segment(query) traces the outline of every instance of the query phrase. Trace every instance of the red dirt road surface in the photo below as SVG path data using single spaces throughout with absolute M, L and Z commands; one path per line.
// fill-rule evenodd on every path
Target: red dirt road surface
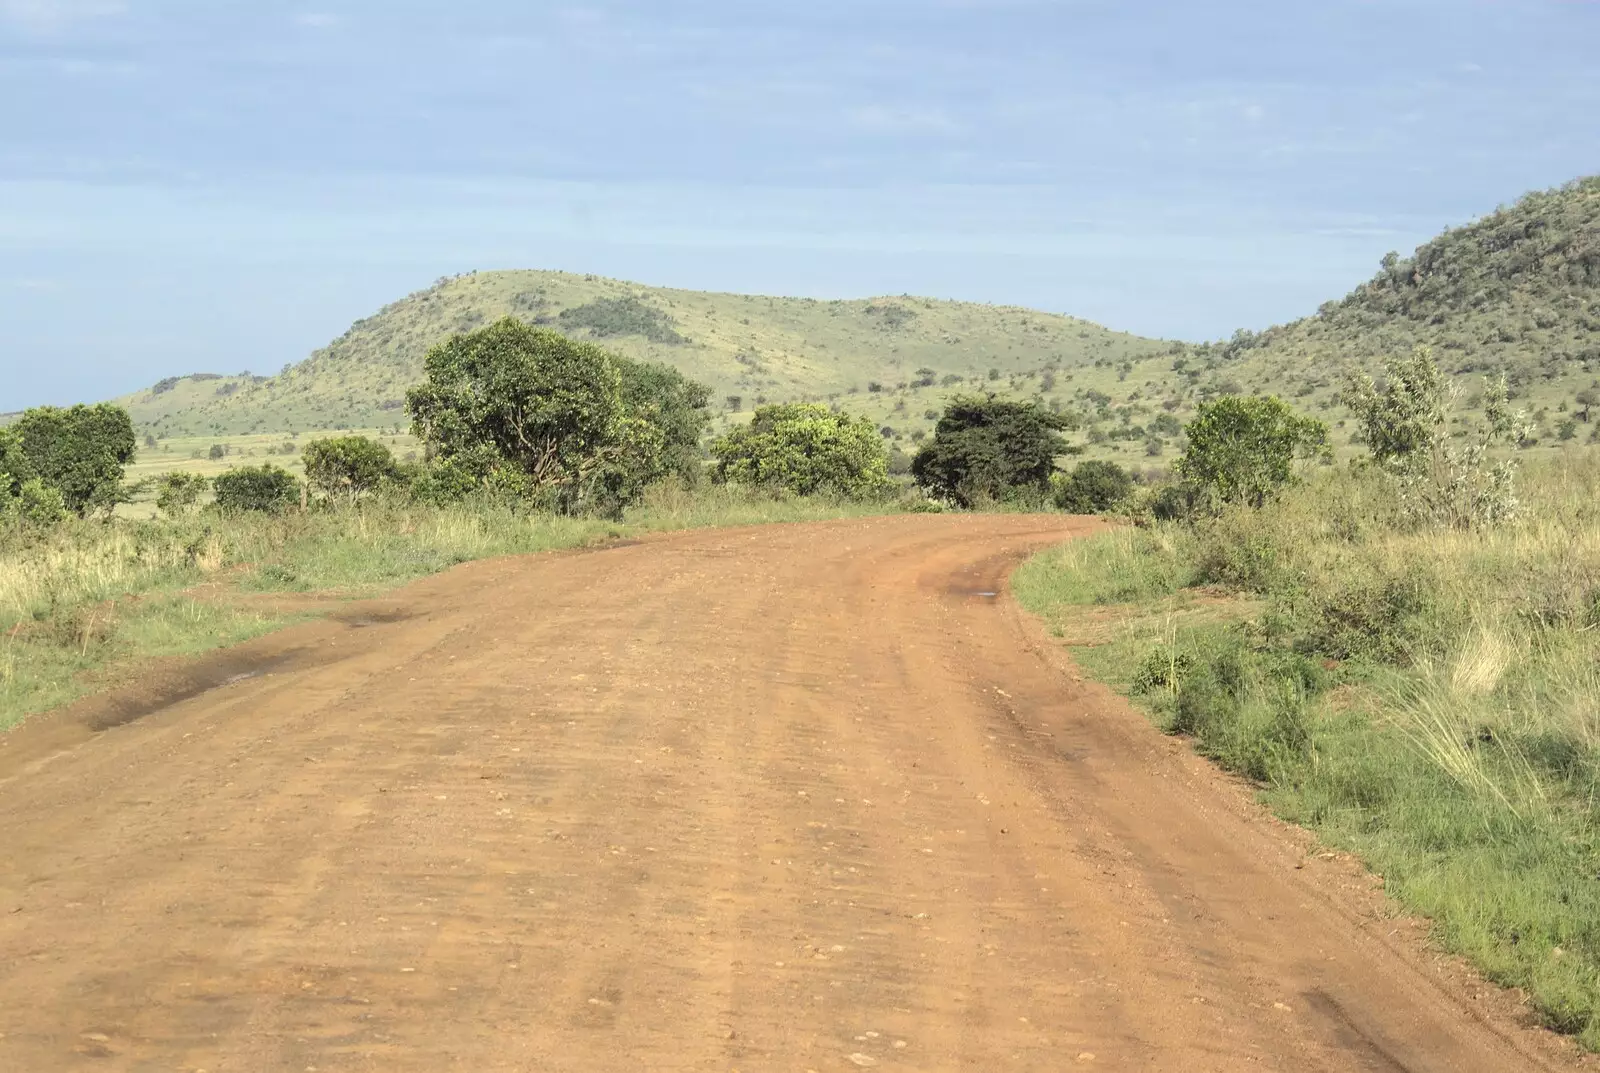
M 478 563 L 31 724 L 0 742 L 0 1070 L 240 1071 L 889 1071 L 1236 1070 L 1494 1073 L 1570 1066 L 1562 1046 L 1508 1017 L 1371 902 L 1223 780 L 1103 689 L 1086 684 L 1005 595 L 1005 574 L 1028 550 L 1087 531 L 1093 523 L 1056 518 L 933 516 L 693 533 L 593 552 Z

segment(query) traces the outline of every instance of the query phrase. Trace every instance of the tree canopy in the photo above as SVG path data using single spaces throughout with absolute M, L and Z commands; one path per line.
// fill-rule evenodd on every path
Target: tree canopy
M 646 485 L 664 475 L 672 463 L 669 442 L 681 453 L 698 433 L 696 411 L 702 392 L 671 370 L 624 361 L 596 346 L 507 318 L 477 332 L 456 336 L 432 350 L 425 361 L 426 382 L 408 392 L 407 402 L 415 431 L 450 484 L 512 494 L 567 513 L 589 510 L 617 511 L 636 498 Z
M 880 434 L 869 420 L 834 412 L 822 404 L 769 404 L 757 408 L 749 425 L 735 429 L 715 442 L 712 448 L 720 481 L 780 487 L 801 495 L 822 493 L 861 498 L 882 494 L 890 487 L 887 453 Z
M 1194 420 L 1185 427 L 1188 444 L 1176 468 L 1186 483 L 1200 495 L 1215 502 L 1260 507 L 1294 478 L 1294 464 L 1297 459 L 1326 454 L 1327 426 L 1320 421 L 1300 415 L 1276 396 L 1228 396 L 1202 403 Z
M 80 516 L 114 507 L 121 496 L 125 467 L 134 458 L 137 442 L 128 412 L 109 403 L 91 406 L 79 405 L 70 408 L 42 407 L 28 410 L 11 426 L 35 478 L 60 494 L 66 509 Z
M 912 473 L 917 483 L 938 497 L 968 508 L 981 500 L 1006 500 L 1024 492 L 1045 493 L 1058 456 L 1072 452 L 1061 434 L 1068 420 L 1030 401 L 1003 400 L 990 396 L 959 396 L 950 402 L 937 424 L 933 438 L 913 457 Z
M 390 450 L 376 441 L 364 436 L 346 436 L 313 441 L 305 447 L 303 455 L 307 483 L 314 490 L 327 497 L 353 503 L 398 476 L 398 466 Z
M 219 510 L 230 513 L 245 512 L 281 513 L 292 508 L 299 499 L 300 482 L 291 474 L 269 462 L 258 467 L 240 467 L 219 475 L 214 479 L 215 503 Z

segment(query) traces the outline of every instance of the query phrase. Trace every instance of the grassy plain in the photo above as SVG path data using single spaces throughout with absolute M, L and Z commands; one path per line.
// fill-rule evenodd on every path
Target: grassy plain
M 176 521 L 119 518 L 109 523 L 77 522 L 0 543 L 0 729 L 113 683 L 152 658 L 184 655 L 229 645 L 280 627 L 310 612 L 277 609 L 262 593 L 320 596 L 332 608 L 338 600 L 370 595 L 472 559 L 586 546 L 646 532 L 724 525 L 771 523 L 893 512 L 895 503 L 866 504 L 768 496 L 721 485 L 690 493 L 667 484 L 653 488 L 622 522 L 526 514 L 484 504 L 439 508 L 373 501 L 353 510 L 318 510 L 281 516 L 202 513 Z M 317 601 L 289 601 L 287 607 L 313 606 Z
M 1386 487 L 1372 477 L 1327 471 L 1265 511 L 1230 514 L 1192 528 L 1174 524 L 1124 529 L 1044 553 L 1021 568 L 1014 581 L 1020 601 L 1050 622 L 1087 671 L 1131 695 L 1165 730 L 1190 736 L 1201 752 L 1255 783 L 1276 813 L 1315 831 L 1326 844 L 1359 854 L 1403 907 L 1432 919 L 1438 944 L 1468 958 L 1500 984 L 1523 988 L 1545 1023 L 1600 1050 L 1600 660 L 1600 455 L 1577 450 L 1535 464 L 1523 477 L 1524 519 L 1509 528 L 1485 533 L 1419 531 L 1406 528 Z

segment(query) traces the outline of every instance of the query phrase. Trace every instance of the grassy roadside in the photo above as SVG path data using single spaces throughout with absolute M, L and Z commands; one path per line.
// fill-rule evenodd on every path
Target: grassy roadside
M 41 536 L 0 543 L 0 733 L 27 717 L 110 685 L 148 659 L 190 654 L 235 644 L 307 617 L 304 613 L 280 613 L 235 597 L 258 593 L 312 593 L 354 598 L 371 595 L 469 560 L 578 547 L 653 531 L 813 520 L 895 512 L 896 505 L 775 497 L 718 485 L 692 493 L 666 486 L 652 489 L 622 522 L 519 513 L 479 504 L 442 508 L 372 502 L 356 510 L 275 516 L 206 514 L 174 521 L 119 520 L 68 524 Z
M 1261 512 L 1240 511 L 1207 523 L 1125 529 L 1044 552 L 1019 570 L 1014 585 L 1023 605 L 1044 617 L 1088 672 L 1128 694 L 1166 731 L 1189 736 L 1202 754 L 1258 783 L 1263 800 L 1281 816 L 1310 828 L 1327 844 L 1359 854 L 1403 907 L 1431 918 L 1437 943 L 1468 958 L 1498 984 L 1523 988 L 1546 1025 L 1600 1049 L 1600 462 L 1578 453 L 1526 474 L 1523 522 L 1489 534 L 1406 530 L 1382 484 L 1368 478 L 1330 472 Z

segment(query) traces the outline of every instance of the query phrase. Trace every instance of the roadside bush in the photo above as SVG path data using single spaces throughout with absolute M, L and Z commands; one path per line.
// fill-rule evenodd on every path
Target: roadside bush
M 215 503 L 218 509 L 226 513 L 252 512 L 279 513 L 289 510 L 299 501 L 300 482 L 290 473 L 269 463 L 257 467 L 241 467 L 220 475 L 214 479 Z
M 912 461 L 912 474 L 917 483 L 934 496 L 967 508 L 983 503 L 1046 498 L 1057 456 L 1073 452 L 1059 433 L 1068 426 L 1066 419 L 1034 403 L 1003 400 L 990 396 L 959 396 L 950 402 L 936 426 L 932 439 L 919 450 Z
M 712 447 L 718 481 L 781 488 L 799 495 L 830 494 L 851 498 L 882 497 L 894 487 L 888 476 L 888 453 L 877 430 L 868 419 L 833 412 L 822 404 L 796 403 L 760 406 L 749 425 L 735 429 L 715 442 Z
M 1055 473 L 1051 479 L 1053 499 L 1058 508 L 1073 514 L 1099 514 L 1112 510 L 1127 500 L 1134 490 L 1134 479 L 1128 472 L 1113 462 L 1092 460 L 1078 463 L 1070 473 Z
M 361 436 L 345 436 L 310 442 L 304 449 L 303 456 L 307 483 L 311 489 L 331 499 L 341 499 L 351 504 L 399 476 L 397 463 L 387 447 L 369 438 Z
M 1195 418 L 1184 428 L 1188 443 L 1176 467 L 1183 480 L 1202 497 L 1216 504 L 1242 504 L 1258 509 L 1295 479 L 1294 463 L 1299 459 L 1327 456 L 1327 426 L 1320 421 L 1297 414 L 1290 406 L 1274 396 L 1244 397 L 1229 394 L 1201 404 Z
M 99 512 L 108 512 L 122 499 L 122 480 L 126 465 L 134 458 L 137 442 L 128 412 L 109 403 L 91 406 L 79 405 L 68 408 L 44 407 L 28 410 L 10 427 L 31 467 L 31 475 L 59 494 L 66 509 L 80 517 Z

